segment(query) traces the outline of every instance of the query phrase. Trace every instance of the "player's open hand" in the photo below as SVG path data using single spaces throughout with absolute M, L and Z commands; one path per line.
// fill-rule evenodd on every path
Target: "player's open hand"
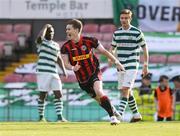
M 125 73 L 125 68 L 124 67 L 121 63 L 117 63 L 116 66 L 119 72 L 120 71 L 124 71 Z
M 63 75 L 67 80 L 68 76 L 67 72 L 66 71 L 64 74 L 63 72 Z
M 79 62 L 77 62 L 77 64 L 73 67 L 73 71 L 78 71 L 79 70 L 81 66 L 80 67 Z

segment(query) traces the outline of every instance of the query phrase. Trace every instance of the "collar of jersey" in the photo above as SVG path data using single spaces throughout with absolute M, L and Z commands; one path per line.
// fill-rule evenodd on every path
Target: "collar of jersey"
M 131 24 L 127 30 L 123 29 L 123 26 L 122 28 L 121 26 L 122 30 L 127 31 L 131 29 L 132 25 Z
M 44 41 L 47 42 L 51 43 L 52 41 L 53 40 L 48 40 L 44 38 Z

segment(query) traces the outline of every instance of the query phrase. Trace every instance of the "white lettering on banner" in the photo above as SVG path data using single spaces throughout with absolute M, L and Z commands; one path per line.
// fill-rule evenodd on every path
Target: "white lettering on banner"
M 112 0 L 0 0 L 0 18 L 15 19 L 65 19 L 78 18 L 89 19 L 93 18 L 94 19 L 98 18 L 107 19 L 105 18 L 112 19 L 113 17 L 113 11 Z M 135 13 L 137 17 L 139 26 L 142 31 L 148 31 L 169 32 L 169 31 L 173 32 L 180 31 L 180 0 L 164 0 L 162 3 L 162 0 L 138 0 L 138 4 L 137 7 L 133 7 L 132 3 L 131 3 L 125 7 L 131 7 Z
M 112 10 L 112 1 L 108 0 L 20 0 L 16 1 L 11 1 L 11 18 L 23 18 L 27 19 L 31 18 L 36 19 L 43 19 L 41 18 L 49 19 L 56 18 L 61 19 L 61 18 L 65 19 L 72 18 L 112 18 L 113 15 Z M 95 11 L 93 10 L 96 9 Z
M 70 9 L 75 10 L 75 9 L 82 10 L 87 9 L 88 3 L 87 2 L 83 3 L 74 1 L 70 1 Z
M 61 2 L 58 0 L 56 2 L 52 3 L 53 2 L 49 3 L 48 4 L 48 0 L 40 0 L 40 1 L 38 4 L 36 1 L 36 3 L 29 0 L 27 1 L 26 2 L 26 6 L 27 10 L 48 10 L 49 12 L 53 12 L 55 10 L 66 10 L 68 5 L 67 3 L 63 2 Z M 88 6 L 88 3 L 86 2 L 81 2 L 73 1 L 73 0 L 69 2 L 69 9 L 72 10 L 86 10 Z
M 160 32 L 176 32 L 178 29 L 178 25 L 180 21 L 180 0 L 166 0 L 168 1 L 157 0 L 147 1 L 143 0 L 139 0 L 139 4 L 137 8 L 137 14 L 139 26 L 143 31 L 151 32 L 155 31 Z
M 138 5 L 137 8 L 137 18 L 141 20 L 142 19 L 147 19 L 145 18 L 150 17 L 151 20 L 157 20 L 158 18 L 162 21 L 180 21 L 180 7 L 173 6 L 175 7 L 167 6 L 162 6 L 156 5 L 158 6 L 154 6 L 148 5 L 150 6 L 142 5 Z M 157 15 L 160 14 L 160 16 Z

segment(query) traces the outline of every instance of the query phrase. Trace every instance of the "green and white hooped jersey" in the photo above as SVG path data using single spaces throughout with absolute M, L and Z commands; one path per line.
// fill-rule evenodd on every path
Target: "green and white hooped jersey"
M 54 75 L 57 75 L 58 74 L 57 63 L 58 56 L 60 55 L 60 48 L 58 44 L 59 43 L 57 43 L 53 41 L 49 41 L 45 39 L 44 39 L 42 43 L 39 45 L 37 45 L 38 51 L 38 59 L 36 71 L 38 73 L 46 73 Z
M 133 26 L 129 26 L 131 27 L 127 30 L 125 30 L 121 27 L 117 30 L 115 31 L 113 35 L 112 46 L 115 47 L 116 47 L 116 54 L 120 62 L 124 66 L 126 70 L 137 70 L 139 66 L 140 52 L 141 47 L 147 46 L 146 45 L 143 33 L 137 28 Z

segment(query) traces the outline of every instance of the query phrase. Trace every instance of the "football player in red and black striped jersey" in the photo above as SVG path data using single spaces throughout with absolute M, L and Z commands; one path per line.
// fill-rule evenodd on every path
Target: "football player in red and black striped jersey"
M 111 124 L 116 124 L 120 122 L 116 119 L 113 107 L 110 102 L 108 98 L 103 91 L 102 86 L 101 72 L 99 66 L 99 62 L 93 51 L 95 49 L 99 51 L 100 53 L 104 55 L 109 59 L 116 64 L 117 69 L 124 72 L 124 68 L 116 58 L 108 52 L 96 38 L 92 37 L 86 37 L 81 35 L 82 27 L 82 22 L 76 19 L 72 19 L 74 20 L 71 20 L 67 23 L 66 30 L 68 41 L 64 43 L 61 49 L 62 58 L 63 58 L 66 69 L 71 70 L 73 70 L 75 74 L 81 88 L 82 89 L 86 91 L 91 97 L 98 101 L 101 106 L 106 110 L 111 118 Z

